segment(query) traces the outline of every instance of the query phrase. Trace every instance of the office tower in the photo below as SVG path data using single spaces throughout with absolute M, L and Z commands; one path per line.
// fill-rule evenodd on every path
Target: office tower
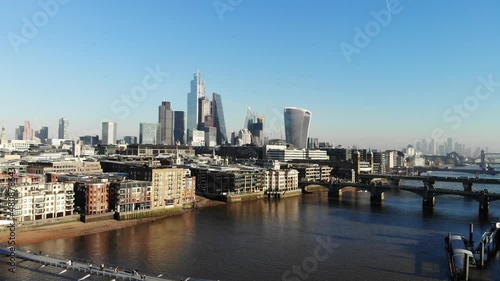
M 205 129 L 205 146 L 208 147 L 213 147 L 217 145 L 217 143 L 218 129 L 215 127 L 209 127 Z
M 2 130 L 0 136 L 0 145 L 6 145 L 8 141 L 7 142 L 7 137 L 6 132 L 4 127 L 2 127 Z
M 206 97 L 202 97 L 198 99 L 198 118 L 197 129 L 200 130 L 204 130 L 205 128 L 212 127 L 213 123 L 211 115 L 212 109 L 212 104 L 208 98 Z
M 24 123 L 24 127 L 22 139 L 25 140 L 33 140 L 33 130 L 30 126 L 30 122 L 29 121 L 25 121 Z
M 158 123 L 140 123 L 139 142 L 139 144 L 159 144 L 160 140 L 160 124 Z
M 187 95 L 187 130 L 197 129 L 198 122 L 198 99 L 204 97 L 205 97 L 205 81 L 201 80 L 201 76 L 198 70 L 194 75 L 193 79 L 190 83 L 190 91 Z
M 312 114 L 311 112 L 305 109 L 294 107 L 286 107 L 284 110 L 284 120 L 285 130 L 286 142 L 295 146 L 295 148 L 302 149 L 307 148 L 307 141 L 310 122 Z
M 80 136 L 79 138 L 81 141 L 83 146 L 84 145 L 95 145 L 99 144 L 99 137 L 98 135 L 94 136 L 86 135 L 88 136 Z
M 124 136 L 124 140 L 126 144 L 137 144 L 137 137 L 135 136 Z
M 102 122 L 102 144 L 107 145 L 112 145 L 116 143 L 117 133 L 117 123 L 115 122 Z
M 64 118 L 61 118 L 60 120 L 59 118 L 58 136 L 59 139 L 68 139 L 69 137 L 69 123 L 68 119 Z
M 186 112 L 182 111 L 174 111 L 174 140 L 175 144 L 185 145 L 187 140 L 186 127 L 187 125 Z
M 223 109 L 221 97 L 218 93 L 213 93 L 212 106 L 212 112 L 214 128 L 215 126 L 217 129 L 217 144 L 221 145 L 224 144 L 228 140 L 226 132 L 225 122 Z
M 452 138 L 448 138 L 447 141 L 446 147 L 446 151 L 445 156 L 446 154 L 447 153 L 451 153 L 453 150 L 453 142 Z
M 15 140 L 23 140 L 24 128 L 24 126 L 19 126 L 19 127 L 15 129 Z
M 174 145 L 173 137 L 174 115 L 171 109 L 170 102 L 163 101 L 159 109 L 159 113 L 160 135 L 160 144 L 170 145 Z
M 48 128 L 49 127 L 43 126 L 39 132 L 38 136 L 37 136 L 41 141 L 45 143 L 47 140 L 49 135 L 48 134 Z

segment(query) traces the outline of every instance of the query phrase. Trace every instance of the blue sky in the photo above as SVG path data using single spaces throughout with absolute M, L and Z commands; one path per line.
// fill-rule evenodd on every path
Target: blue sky
M 228 132 L 242 128 L 246 106 L 266 117 L 266 130 L 274 137 L 280 137 L 283 107 L 296 106 L 308 109 L 313 113 L 310 136 L 338 144 L 385 149 L 402 147 L 419 139 L 431 137 L 436 131 L 472 146 L 487 146 L 500 151 L 498 130 L 500 95 L 500 38 L 498 13 L 500 2 L 492 0 L 474 1 L 409 1 L 362 0 L 330 1 L 323 0 L 293 1 L 234 0 L 100 1 L 60 0 L 24 1 L 0 0 L 0 120 L 12 138 L 16 127 L 28 119 L 34 129 L 49 125 L 49 136 L 57 137 L 57 119 L 64 117 L 70 119 L 71 135 L 100 134 L 101 120 L 118 121 L 118 136 L 138 135 L 139 122 L 157 122 L 157 112 L 162 100 L 171 101 L 174 110 L 186 110 L 186 95 L 194 72 L 199 69 L 207 85 L 207 93 L 217 92 L 222 96 Z M 123 95 L 130 95 L 136 86 L 141 86 L 149 68 L 169 73 L 124 114 L 115 110 Z M 347 60 L 341 47 L 348 45 L 357 50 Z M 359 36 L 356 27 L 369 39 L 361 43 L 355 40 Z M 480 85 L 479 76 L 491 81 L 488 87 Z M 52 3 L 47 13 L 41 3 Z M 391 19 L 384 18 L 388 13 L 387 2 L 390 6 Z M 31 24 L 36 28 L 35 32 L 26 27 Z M 479 86 L 481 95 L 474 95 Z

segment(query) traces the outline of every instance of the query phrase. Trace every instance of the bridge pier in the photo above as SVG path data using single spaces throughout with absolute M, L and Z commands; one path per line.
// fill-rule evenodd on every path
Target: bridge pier
M 488 216 L 489 210 L 489 197 L 487 192 L 483 191 L 481 191 L 479 197 L 479 215 L 482 216 Z
M 340 189 L 330 188 L 328 192 L 328 196 L 334 198 L 341 198 L 342 196 L 342 190 Z
M 374 192 L 376 193 L 371 193 L 370 200 L 371 203 L 379 204 L 383 202 L 384 196 L 383 192 Z
M 422 204 L 424 208 L 432 208 L 435 206 L 436 202 L 436 198 L 435 194 L 427 184 L 424 188 L 424 189 L 422 194 L 423 200 Z
M 482 216 L 487 216 L 489 212 L 489 203 L 488 201 L 486 202 L 481 202 L 479 205 L 479 215 Z
M 472 191 L 473 182 L 469 181 L 467 182 L 463 182 L 463 185 L 464 191 Z

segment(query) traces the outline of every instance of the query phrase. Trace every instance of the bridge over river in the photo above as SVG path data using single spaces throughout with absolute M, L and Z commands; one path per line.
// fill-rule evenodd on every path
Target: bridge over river
M 145 275 L 140 272 L 135 273 L 133 270 L 124 270 L 119 267 L 112 267 L 106 266 L 101 268 L 99 264 L 93 264 L 89 262 L 71 260 L 69 259 L 63 259 L 45 254 L 35 253 L 27 251 L 22 251 L 17 248 L 12 253 L 9 247 L 2 245 L 0 248 L 0 254 L 8 257 L 8 265 L 14 259 L 16 264 L 20 260 L 33 262 L 41 265 L 32 268 L 32 270 L 37 270 L 47 266 L 56 267 L 60 268 L 62 270 L 57 275 L 63 275 L 69 271 L 76 271 L 81 272 L 81 277 L 75 280 L 84 280 L 92 276 L 101 276 L 110 280 L 129 280 L 168 281 L 178 280 L 165 277 L 161 274 L 155 275 Z M 201 281 L 211 281 L 206 279 L 198 279 L 189 277 L 179 280 Z M 47 274 L 53 274 L 48 272 L 47 272 Z
M 300 181 L 299 185 L 303 190 L 310 185 L 318 185 L 328 187 L 329 197 L 341 197 L 343 188 L 352 187 L 369 192 L 371 194 L 370 198 L 372 203 L 381 203 L 384 198 L 384 192 L 389 191 L 400 190 L 414 193 L 420 195 L 423 199 L 423 206 L 427 208 L 433 208 L 436 203 L 436 197 L 440 195 L 456 195 L 471 198 L 479 202 L 479 213 L 482 215 L 487 215 L 489 210 L 489 202 L 497 200 L 500 200 L 500 194 L 488 189 L 473 191 L 473 184 L 491 184 L 500 186 L 500 179 L 487 179 L 463 177 L 448 177 L 426 176 L 402 176 L 384 175 L 369 174 L 360 176 L 359 182 L 320 182 Z M 443 188 L 437 188 L 434 186 L 437 181 L 462 183 L 463 189 L 456 190 Z M 420 187 L 401 185 L 401 180 L 406 180 L 421 181 L 424 185 Z

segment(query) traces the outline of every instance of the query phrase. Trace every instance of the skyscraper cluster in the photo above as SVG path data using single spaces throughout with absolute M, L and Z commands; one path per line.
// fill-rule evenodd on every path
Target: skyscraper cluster
M 201 79 L 200 71 L 197 71 L 194 75 L 193 79 L 190 83 L 190 91 L 187 95 L 187 128 L 188 142 L 191 144 L 201 142 L 200 138 L 203 135 L 205 145 L 212 146 L 215 144 L 221 145 L 227 142 L 227 136 L 221 95 L 214 93 L 212 95 L 212 102 L 206 95 L 205 81 Z

